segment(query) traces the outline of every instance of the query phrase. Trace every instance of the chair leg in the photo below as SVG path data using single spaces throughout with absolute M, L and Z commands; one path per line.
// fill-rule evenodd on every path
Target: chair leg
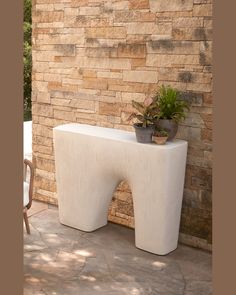
M 27 234 L 30 234 L 30 230 L 28 218 L 27 213 L 27 211 L 24 211 L 23 214 L 25 224 L 26 228 Z

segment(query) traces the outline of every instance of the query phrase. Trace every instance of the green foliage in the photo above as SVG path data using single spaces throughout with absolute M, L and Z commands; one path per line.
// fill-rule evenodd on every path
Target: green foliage
M 31 23 L 32 23 L 31 10 L 31 0 L 24 0 L 24 22 Z
M 167 131 L 163 129 L 158 129 L 154 131 L 154 136 L 163 137 L 168 137 L 168 135 L 169 135 Z
M 156 119 L 158 115 L 158 108 L 155 100 L 153 99 L 148 99 L 143 102 L 144 103 L 140 103 L 138 102 L 133 100 L 132 103 L 133 109 L 134 107 L 137 111 L 136 113 L 132 113 L 128 120 L 135 118 L 142 124 L 142 127 L 148 127 L 148 126 L 153 124 L 153 123 Z
M 189 106 L 187 102 L 179 98 L 179 92 L 171 87 L 162 85 L 159 91 L 159 92 L 156 93 L 155 98 L 157 102 L 159 109 L 159 119 L 167 119 L 171 120 L 172 119 L 178 123 L 179 122 L 184 119 L 185 119 L 186 115 L 185 110 L 189 110 Z
M 31 79 L 32 65 L 31 44 L 31 36 L 32 28 L 31 21 L 32 23 L 31 16 L 31 0 L 24 0 L 24 22 L 23 26 L 24 32 L 24 53 L 23 57 L 24 67 L 24 120 L 28 120 L 31 119 Z

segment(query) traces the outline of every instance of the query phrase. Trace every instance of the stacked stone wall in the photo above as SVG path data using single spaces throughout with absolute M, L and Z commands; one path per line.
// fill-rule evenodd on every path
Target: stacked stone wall
M 191 109 L 185 121 L 180 125 L 177 137 L 189 141 L 186 175 L 181 222 L 180 241 L 210 250 L 211 238 L 211 211 L 212 145 L 212 0 L 206 0 L 108 0 L 34 0 L 33 7 L 33 70 L 32 81 L 33 147 L 33 159 L 36 169 L 34 198 L 55 204 L 57 203 L 52 128 L 61 124 L 75 122 L 127 130 L 133 130 L 127 119 L 132 111 L 131 103 L 133 99 L 141 101 L 162 84 L 174 86 L 181 91 L 184 98 L 191 102 Z M 134 228 L 132 195 L 127 183 L 123 183 L 118 188 L 110 208 L 109 220 Z

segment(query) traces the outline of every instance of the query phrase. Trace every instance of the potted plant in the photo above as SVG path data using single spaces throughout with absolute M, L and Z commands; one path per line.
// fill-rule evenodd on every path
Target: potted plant
M 135 130 L 137 141 L 141 143 L 151 143 L 152 141 L 152 136 L 155 128 L 154 121 L 157 119 L 158 115 L 158 107 L 156 101 L 152 98 L 148 98 L 142 103 L 133 100 L 132 103 L 133 108 L 136 109 L 137 112 L 132 113 L 128 119 L 129 120 L 135 118 L 139 121 L 135 123 L 134 122 L 133 126 Z
M 179 92 L 175 89 L 169 86 L 166 86 L 162 85 L 159 91 L 159 92 L 156 93 L 155 98 L 159 108 L 159 114 L 157 123 L 157 127 L 166 130 L 168 133 L 168 140 L 172 140 L 176 135 L 178 128 L 178 124 L 186 117 L 185 110 L 189 110 L 189 106 L 187 102 L 181 99 L 180 100 Z
M 165 144 L 168 138 L 168 132 L 163 129 L 158 129 L 160 130 L 155 130 L 153 134 L 153 140 L 156 144 L 163 145 Z

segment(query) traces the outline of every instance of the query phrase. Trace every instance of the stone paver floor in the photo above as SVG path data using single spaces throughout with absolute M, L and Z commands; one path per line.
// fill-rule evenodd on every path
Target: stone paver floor
M 166 256 L 154 255 L 138 249 L 134 246 L 134 230 L 110 223 L 104 227 L 91 233 L 86 233 L 61 225 L 58 219 L 58 211 L 56 207 L 34 201 L 30 214 L 31 235 L 24 234 L 24 272 L 25 276 L 24 295 L 81 295 L 100 294 L 121 295 L 125 294 L 136 295 L 144 294 L 151 295 L 180 295 L 207 295 L 212 294 L 211 272 L 211 254 L 185 246 L 179 244 L 178 249 Z

